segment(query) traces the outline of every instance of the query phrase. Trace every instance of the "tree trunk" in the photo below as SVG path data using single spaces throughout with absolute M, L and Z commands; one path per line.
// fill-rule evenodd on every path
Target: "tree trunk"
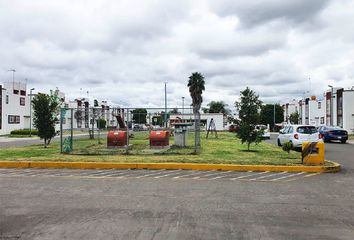
M 200 115 L 199 111 L 196 111 L 194 115 L 195 123 L 195 153 L 197 153 L 197 155 L 200 151 Z
M 47 148 L 47 140 L 48 139 L 44 138 L 44 148 Z
M 247 143 L 248 148 L 248 152 L 250 149 L 250 142 Z

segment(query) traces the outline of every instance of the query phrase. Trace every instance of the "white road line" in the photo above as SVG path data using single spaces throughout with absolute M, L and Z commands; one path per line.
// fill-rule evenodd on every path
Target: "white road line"
M 130 170 L 108 170 L 110 171 L 105 171 L 97 173 L 92 174 L 92 175 L 97 176 L 103 175 L 105 176 L 109 176 L 111 174 L 125 173 Z
M 159 170 L 154 170 L 154 173 L 151 173 L 143 175 L 136 177 L 137 179 L 139 178 L 153 176 L 158 175 L 164 172 L 164 171 L 168 171 L 166 169 L 163 169 Z M 179 169 L 178 171 L 180 171 Z M 174 170 L 173 172 L 175 172 Z
M 297 173 L 289 175 L 274 179 L 268 181 L 275 181 L 287 178 L 291 178 L 292 177 L 301 175 L 305 173 L 306 172 L 299 172 L 301 173 Z
M 241 179 L 248 177 L 254 176 L 257 175 L 265 174 L 269 172 L 270 171 L 264 171 L 266 172 L 262 172 L 253 174 L 245 175 L 234 178 L 230 178 L 230 180 L 234 180 Z
M 193 179 L 200 179 L 202 177 L 206 177 L 204 176 L 197 176 L 192 178 Z M 210 172 L 215 172 L 218 170 L 210 170 Z M 212 175 L 214 175 L 213 173 Z
M 197 175 L 203 174 L 206 172 L 202 171 L 196 171 L 198 172 L 193 171 L 194 173 L 183 175 L 177 176 L 173 178 L 179 178 L 192 176 Z
M 159 178 L 170 176 L 173 175 L 180 174 L 180 172 L 178 172 L 179 171 L 186 171 L 184 170 L 179 170 L 177 172 L 166 174 L 164 175 L 157 176 L 153 177 L 158 179 Z
M 322 173 L 311 173 L 313 174 L 308 174 L 304 176 L 302 176 L 303 178 L 308 177 L 315 176 L 320 174 Z M 296 180 L 300 179 L 299 178 L 293 177 L 287 180 L 284 180 L 284 182 L 288 182 Z
M 219 179 L 224 177 L 228 177 L 226 176 L 230 173 L 234 173 L 234 171 L 226 171 L 228 172 L 221 173 L 219 173 L 223 175 L 222 176 L 218 176 L 210 179 L 210 180 L 214 180 Z
M 252 181 L 266 178 L 278 175 L 281 175 L 289 172 L 285 171 L 284 172 L 280 172 L 279 174 L 279 172 L 272 174 L 264 176 L 253 178 L 251 179 L 247 179 L 251 181 Z
M 199 176 L 202 177 L 207 177 L 216 175 L 225 173 L 230 172 L 232 171 L 220 172 L 219 170 L 218 172 L 210 174 Z

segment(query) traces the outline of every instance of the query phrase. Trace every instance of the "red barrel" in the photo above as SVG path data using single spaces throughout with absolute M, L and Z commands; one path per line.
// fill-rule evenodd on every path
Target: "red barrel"
M 125 131 L 109 131 L 107 135 L 107 147 L 123 147 L 127 145 L 127 132 Z
M 169 131 L 151 131 L 150 134 L 150 138 L 149 136 L 150 142 L 150 147 L 162 147 L 169 146 Z

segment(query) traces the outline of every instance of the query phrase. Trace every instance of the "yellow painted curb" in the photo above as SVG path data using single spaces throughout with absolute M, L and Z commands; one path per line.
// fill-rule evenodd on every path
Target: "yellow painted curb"
M 207 164 L 185 163 L 112 163 L 84 162 L 42 162 L 26 161 L 20 162 L 4 161 L 0 161 L 0 168 L 63 168 L 86 169 L 174 169 L 197 170 L 217 170 L 240 171 L 260 171 L 281 172 L 285 171 L 290 172 L 309 172 L 313 173 L 322 172 L 339 172 L 341 167 L 338 163 L 326 161 L 332 163 L 332 166 L 296 166 L 274 165 L 245 165 L 223 164 Z

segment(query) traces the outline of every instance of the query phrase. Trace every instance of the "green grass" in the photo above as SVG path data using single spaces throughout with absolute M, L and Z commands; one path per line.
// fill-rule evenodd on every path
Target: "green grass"
M 13 161 L 24 161 L 28 160 L 35 161 L 71 161 L 94 162 L 122 162 L 126 163 L 143 162 L 168 162 L 191 163 L 213 163 L 236 164 L 295 165 L 301 165 L 301 154 L 293 151 L 289 155 L 276 146 L 263 142 L 257 145 L 251 145 L 251 152 L 246 151 L 247 146 L 240 143 L 234 134 L 226 132 L 220 133 L 217 139 L 213 138 L 205 139 L 205 134 L 202 134 L 202 144 L 201 153 L 197 155 L 193 154 L 193 147 L 183 148 L 171 147 L 170 149 L 158 150 L 151 150 L 149 147 L 148 133 L 135 133 L 133 138 L 129 142 L 134 145 L 127 155 L 125 150 L 109 149 L 106 148 L 106 138 L 101 139 L 101 144 L 96 140 L 83 139 L 74 141 L 74 154 L 60 154 L 60 145 L 57 141 L 52 143 L 46 149 L 41 145 L 36 145 L 24 147 L 17 147 L 2 149 L 0 151 L 0 160 Z M 188 144 L 193 144 L 193 134 L 189 135 Z M 173 136 L 169 143 L 173 144 Z
M 354 140 L 354 134 L 349 134 L 348 137 L 349 140 Z

